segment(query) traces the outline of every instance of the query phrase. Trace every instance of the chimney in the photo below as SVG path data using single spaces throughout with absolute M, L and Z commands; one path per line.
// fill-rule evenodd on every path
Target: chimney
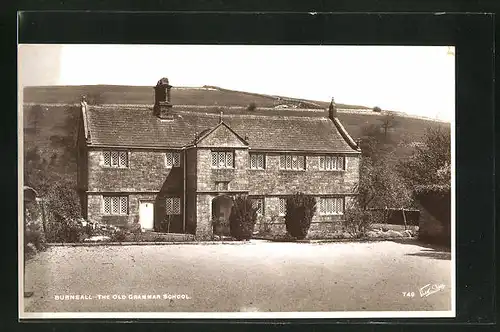
M 173 119 L 172 114 L 170 114 L 170 110 L 172 106 L 171 101 L 170 94 L 170 90 L 172 86 L 169 83 L 168 78 L 163 78 L 158 81 L 156 86 L 154 88 L 155 101 L 154 108 L 154 114 L 162 119 Z
M 331 102 L 328 109 L 329 113 L 329 118 L 332 120 L 337 117 L 337 108 L 333 97 L 332 96 Z

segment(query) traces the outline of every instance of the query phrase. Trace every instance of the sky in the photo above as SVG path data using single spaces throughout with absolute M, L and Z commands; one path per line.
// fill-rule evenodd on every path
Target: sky
M 371 107 L 378 106 L 384 109 L 449 121 L 454 118 L 455 104 L 455 61 L 454 48 L 445 46 L 294 46 L 206 45 L 33 45 L 19 45 L 19 65 L 18 69 L 20 86 L 49 85 L 89 85 L 100 84 L 154 86 L 160 78 L 167 76 L 172 86 L 196 86 L 211 85 L 229 89 L 315 100 L 328 101 L 333 97 L 337 103 L 361 105 Z

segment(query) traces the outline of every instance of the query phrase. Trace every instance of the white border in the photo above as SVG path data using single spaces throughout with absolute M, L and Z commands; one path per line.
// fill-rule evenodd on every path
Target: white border
M 18 307 L 20 320 L 28 319 L 100 319 L 104 318 L 123 319 L 139 318 L 156 319 L 275 319 L 340 318 L 441 318 L 456 317 L 456 200 L 456 176 L 455 172 L 456 166 L 455 113 L 450 121 L 451 137 L 451 258 L 451 310 L 447 311 L 350 311 L 328 312 L 108 312 L 55 312 L 33 313 L 24 311 L 24 257 L 23 253 L 24 243 L 23 232 L 18 232 L 18 250 L 19 296 Z M 18 181 L 19 188 L 18 193 L 18 224 L 19 230 L 23 230 L 24 199 L 23 167 L 24 163 L 23 140 L 23 87 L 18 77 L 18 108 L 17 112 L 18 118 Z M 18 43 L 18 74 L 20 70 L 19 51 L 20 45 Z M 455 84 L 456 88 L 456 60 L 455 62 Z

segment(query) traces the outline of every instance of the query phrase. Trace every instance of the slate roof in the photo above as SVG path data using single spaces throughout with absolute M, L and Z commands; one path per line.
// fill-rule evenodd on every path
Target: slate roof
M 248 111 L 242 107 L 227 107 L 173 106 L 171 111 L 174 116 L 174 120 L 162 120 L 153 115 L 152 107 L 135 107 L 115 105 L 89 106 L 86 113 L 90 146 L 97 146 L 171 148 L 181 148 L 192 144 L 198 135 L 205 130 L 213 128 L 219 124 L 222 110 L 222 121 L 226 124 L 236 133 L 247 141 L 251 149 L 291 151 L 338 152 L 352 152 L 357 151 L 354 143 L 345 138 L 346 133 L 327 117 L 327 110 L 292 110 L 260 109 L 253 111 Z

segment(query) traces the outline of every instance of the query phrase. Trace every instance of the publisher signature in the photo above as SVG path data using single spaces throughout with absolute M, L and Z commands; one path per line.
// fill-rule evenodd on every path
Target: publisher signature
M 426 297 L 430 295 L 440 291 L 444 289 L 446 285 L 442 284 L 427 284 L 419 289 L 420 296 L 422 297 Z

